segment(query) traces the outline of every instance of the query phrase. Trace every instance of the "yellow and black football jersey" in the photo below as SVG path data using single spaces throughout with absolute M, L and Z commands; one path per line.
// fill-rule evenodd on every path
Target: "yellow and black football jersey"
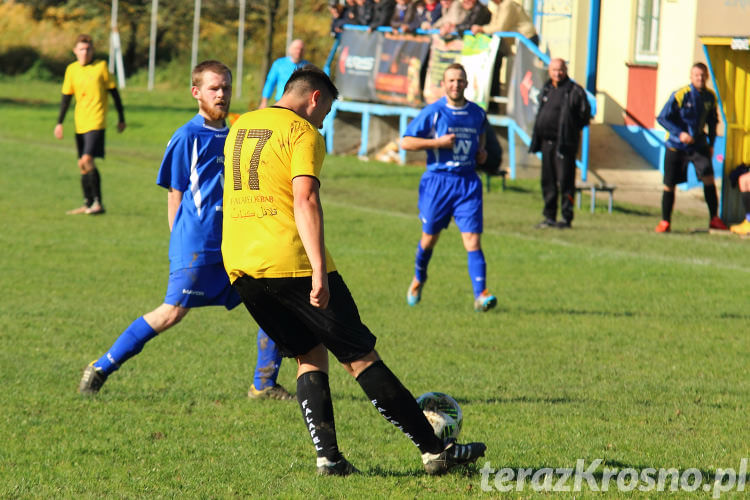
M 325 155 L 325 145 L 322 137 L 312 124 L 292 111 L 284 108 L 271 107 L 244 114 L 235 121 L 226 140 L 224 154 L 224 206 L 222 253 L 226 269 L 232 283 L 237 277 L 246 275 L 256 278 L 274 278 L 312 276 L 312 270 L 295 223 L 292 178 L 299 176 L 311 176 L 318 179 Z M 334 262 L 326 248 L 327 272 L 335 271 Z

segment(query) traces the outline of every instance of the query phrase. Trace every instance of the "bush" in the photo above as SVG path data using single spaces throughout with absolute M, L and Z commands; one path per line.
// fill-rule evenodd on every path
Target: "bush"
M 55 76 L 42 59 L 37 59 L 34 63 L 23 75 L 24 79 L 33 81 L 37 80 L 46 81 L 51 81 L 57 79 Z
M 40 55 L 34 48 L 27 46 L 16 46 L 8 49 L 4 52 L 0 54 L 0 68 L 2 68 L 2 72 L 8 75 L 16 75 L 25 73 L 40 60 Z

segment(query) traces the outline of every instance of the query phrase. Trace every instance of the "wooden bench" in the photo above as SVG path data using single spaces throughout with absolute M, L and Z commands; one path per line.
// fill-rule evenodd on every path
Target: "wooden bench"
M 596 205 L 596 191 L 608 192 L 608 213 L 612 213 L 613 207 L 613 194 L 617 186 L 600 183 L 592 184 L 585 184 L 577 183 L 575 187 L 576 195 L 576 204 L 578 209 L 581 209 L 582 201 L 582 191 L 587 190 L 590 192 L 590 212 L 594 214 Z
M 491 177 L 501 177 L 501 181 L 502 191 L 506 191 L 506 178 L 508 174 L 508 170 L 500 170 L 496 174 L 490 175 L 485 172 L 486 184 L 486 191 L 490 193 L 491 187 Z

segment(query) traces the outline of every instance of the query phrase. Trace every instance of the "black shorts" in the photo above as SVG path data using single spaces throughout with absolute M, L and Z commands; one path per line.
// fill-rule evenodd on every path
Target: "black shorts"
M 342 363 L 351 362 L 361 358 L 374 349 L 376 338 L 361 321 L 356 305 L 346 285 L 340 275 L 335 271 L 328 274 L 330 298 L 327 309 L 320 309 L 310 305 L 311 277 L 281 278 L 254 278 L 247 276 L 237 278 L 233 284 L 248 310 L 259 325 L 277 345 L 281 354 L 286 357 L 296 357 L 306 353 L 321 343 Z
M 80 134 L 76 134 L 76 142 L 79 158 L 86 154 L 96 158 L 104 158 L 105 131 L 103 128 L 98 130 L 93 130 Z
M 698 149 L 692 152 L 681 151 L 668 148 L 666 150 L 664 162 L 664 185 L 669 186 L 673 186 L 687 181 L 687 166 L 691 161 L 695 167 L 696 175 L 700 181 L 706 176 L 713 176 L 714 175 L 710 151 L 707 147 Z

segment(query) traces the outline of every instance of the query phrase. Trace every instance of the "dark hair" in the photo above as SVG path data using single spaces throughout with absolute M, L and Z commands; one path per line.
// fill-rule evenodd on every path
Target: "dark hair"
M 460 63 L 456 63 L 454 62 L 446 67 L 443 73 L 443 79 L 445 78 L 445 74 L 446 74 L 448 70 L 459 70 L 463 72 L 465 78 L 467 75 L 467 73 L 464 67 Z
M 196 65 L 191 74 L 192 86 L 200 86 L 202 83 L 203 72 L 210 71 L 221 75 L 228 74 L 231 80 L 232 74 L 230 68 L 220 61 L 214 60 L 207 60 Z
M 302 93 L 310 91 L 318 90 L 329 95 L 332 100 L 336 100 L 339 94 L 338 90 L 327 74 L 320 69 L 313 65 L 309 64 L 294 71 L 287 82 L 284 88 L 284 95 L 288 92 L 295 92 Z
M 697 62 L 693 64 L 692 68 L 699 68 L 703 71 L 707 73 L 708 73 L 708 69 L 707 65 L 702 62 Z
M 79 34 L 76 39 L 74 46 L 80 43 L 84 43 L 86 44 L 93 45 L 93 40 L 91 36 L 87 34 Z

